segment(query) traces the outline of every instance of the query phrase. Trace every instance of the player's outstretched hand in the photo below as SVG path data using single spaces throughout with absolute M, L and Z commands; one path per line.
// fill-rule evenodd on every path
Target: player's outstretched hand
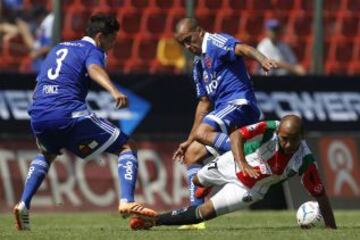
M 173 160 L 176 160 L 180 162 L 181 163 L 183 163 L 186 150 L 190 144 L 192 142 L 186 141 L 180 144 L 179 145 L 177 149 L 174 153 L 173 156 Z
M 261 64 L 261 66 L 265 72 L 267 72 L 271 70 L 272 69 L 278 68 L 278 66 L 275 60 L 269 59 L 265 59 Z
M 239 166 L 240 164 L 240 169 L 244 175 L 244 176 L 248 176 L 247 175 L 251 177 L 256 179 L 257 177 L 258 179 L 259 175 L 258 169 L 256 169 L 251 166 L 245 161 L 240 161 Z
M 128 100 L 127 96 L 123 94 L 118 91 L 113 94 L 113 98 L 114 97 L 116 103 L 116 107 L 117 109 L 124 108 L 128 106 Z

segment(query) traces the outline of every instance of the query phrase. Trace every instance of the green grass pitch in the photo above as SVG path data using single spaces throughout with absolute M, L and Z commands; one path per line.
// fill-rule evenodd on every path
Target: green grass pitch
M 319 227 L 308 230 L 303 230 L 298 227 L 295 221 L 295 212 L 291 211 L 243 211 L 220 217 L 208 222 L 206 230 L 179 230 L 175 227 L 156 227 L 148 231 L 131 231 L 128 225 L 128 220 L 120 218 L 120 215 L 113 213 L 83 213 L 43 214 L 35 213 L 31 215 L 32 225 L 32 232 L 17 232 L 14 227 L 12 215 L 4 213 L 0 213 L 0 240 L 15 239 L 35 239 L 33 240 L 50 239 L 75 240 L 84 239 L 88 240 L 93 239 L 119 239 L 172 240 L 184 239 L 205 240 L 211 240 L 215 239 L 224 240 L 234 239 L 239 240 L 259 240 L 263 239 L 270 240 L 289 239 L 293 240 L 298 239 L 304 240 L 308 239 L 315 240 L 324 239 L 329 240 L 333 239 L 350 240 L 360 240 L 360 211 L 336 211 L 335 215 L 339 229 L 335 231 Z

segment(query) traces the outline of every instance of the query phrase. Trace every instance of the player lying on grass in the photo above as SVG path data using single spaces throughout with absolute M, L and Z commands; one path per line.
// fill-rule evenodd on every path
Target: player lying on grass
M 303 137 L 303 125 L 300 117 L 289 115 L 282 118 L 281 122 L 275 121 L 265 121 L 242 128 L 238 131 L 232 133 L 230 137 L 240 146 L 240 152 L 233 153 L 229 151 L 203 167 L 193 180 L 196 185 L 202 187 L 197 191 L 197 195 L 205 195 L 207 191 L 199 191 L 216 186 L 223 186 L 216 194 L 200 206 L 192 206 L 161 214 L 152 220 L 137 216 L 131 219 L 130 224 L 132 229 L 148 229 L 154 226 L 163 225 L 174 225 L 193 224 L 208 220 L 246 207 L 264 197 L 271 185 L 281 182 L 297 174 L 301 176 L 303 185 L 318 202 L 326 227 L 335 229 L 336 225 L 332 209 L 324 188 L 321 182 L 314 158 Z M 247 165 L 255 170 L 255 174 L 251 176 L 245 172 L 239 170 L 239 165 Z

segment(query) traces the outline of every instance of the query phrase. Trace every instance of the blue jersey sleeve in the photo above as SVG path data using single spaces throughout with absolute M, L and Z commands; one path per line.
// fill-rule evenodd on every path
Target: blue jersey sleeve
M 200 58 L 196 57 L 195 56 L 193 67 L 193 77 L 196 89 L 196 94 L 198 98 L 205 96 L 207 96 L 206 91 L 202 83 L 203 70 Z
M 100 67 L 105 67 L 105 53 L 100 50 L 96 48 L 91 48 L 87 57 L 86 62 L 86 67 L 87 67 L 92 64 L 96 64 L 102 66 Z
M 225 34 L 216 34 L 222 36 L 223 39 L 227 39 L 220 45 L 218 44 L 214 44 L 216 47 L 217 53 L 219 58 L 224 61 L 234 61 L 237 59 L 237 55 L 235 53 L 235 48 L 236 44 L 240 43 L 240 40 L 237 39 L 229 35 Z

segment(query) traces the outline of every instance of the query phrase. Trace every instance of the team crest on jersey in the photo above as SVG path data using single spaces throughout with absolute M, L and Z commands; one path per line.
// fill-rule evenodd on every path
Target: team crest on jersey
M 205 56 L 204 61 L 205 64 L 207 68 L 211 68 L 212 65 L 212 61 L 210 57 L 209 56 Z
M 205 83 L 209 82 L 209 76 L 207 72 L 205 70 L 203 73 L 203 80 Z

